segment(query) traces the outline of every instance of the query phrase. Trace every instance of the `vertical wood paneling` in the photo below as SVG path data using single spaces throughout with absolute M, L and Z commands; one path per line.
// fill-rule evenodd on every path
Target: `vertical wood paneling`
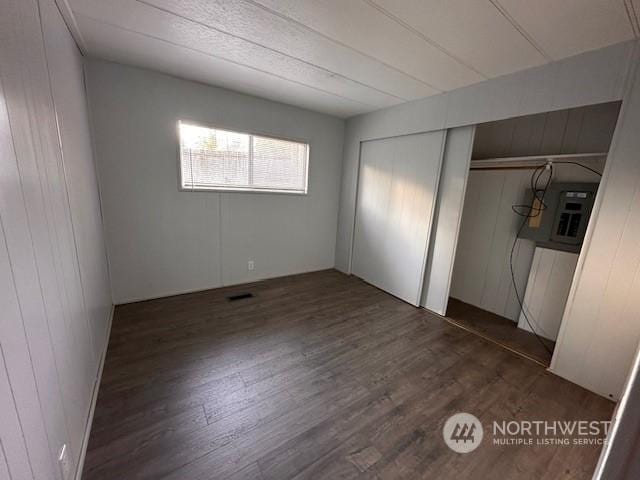
M 638 350 L 633 361 L 619 404 L 614 413 L 606 445 L 602 448 L 600 458 L 593 477 L 594 480 L 601 480 L 635 478 L 640 478 L 640 458 L 637 453 L 638 440 L 640 439 L 640 409 L 636 408 L 635 399 L 640 398 L 640 350 Z
M 97 179 L 93 157 L 86 98 L 84 94 L 84 79 L 82 57 L 54 2 L 49 0 L 39 0 L 47 63 L 63 155 L 63 171 L 68 197 L 69 208 L 77 254 L 85 310 L 93 343 L 99 346 L 104 343 L 111 300 L 109 293 L 107 266 L 98 191 Z M 96 355 L 100 355 L 100 349 L 96 348 Z
M 619 111 L 619 102 L 608 103 L 572 109 L 555 111 L 486 123 L 478 125 L 473 154 L 473 159 L 536 155 L 553 155 L 569 153 L 601 153 L 609 150 Z
M 451 282 L 450 295 L 457 298 L 463 294 L 465 281 L 464 271 L 472 256 L 472 250 L 466 243 L 464 239 L 470 239 L 475 225 L 473 220 L 478 209 L 478 202 L 481 192 L 482 182 L 471 181 L 475 174 L 474 172 L 468 172 L 467 186 L 463 206 L 461 213 L 461 221 L 460 230 L 458 236 L 458 244 L 454 261 L 452 277 Z
M 531 172 L 524 170 L 506 171 L 502 170 L 480 171 L 470 171 L 461 225 L 450 293 L 453 297 L 510 319 L 517 321 L 520 309 L 513 288 L 509 263 L 509 255 L 518 226 L 521 219 L 512 212 L 511 205 L 522 202 Z M 531 242 L 520 240 L 514 254 L 514 268 L 519 294 L 523 296 L 533 253 Z
M 445 131 L 366 142 L 363 146 L 361 166 L 360 194 L 355 237 L 354 273 L 369 282 L 417 306 L 420 301 L 428 245 L 439 176 Z
M 0 227 L 0 297 L 3 313 L 0 317 L 0 351 L 2 358 L 0 385 L 0 436 L 9 472 L 13 478 L 56 480 L 62 478 L 56 456 L 66 443 L 72 470 L 78 462 L 99 358 L 106 344 L 104 332 L 109 300 L 107 272 L 102 267 L 105 254 L 100 231 L 85 236 L 86 217 L 91 215 L 94 228 L 100 217 L 95 174 L 83 167 L 93 162 L 85 117 L 71 118 L 68 114 L 84 104 L 83 78 L 66 79 L 69 90 L 57 97 L 65 113 L 67 143 L 63 152 L 58 127 L 61 117 L 56 113 L 43 36 L 43 20 L 58 33 L 47 40 L 76 58 L 76 70 L 68 57 L 55 59 L 57 68 L 80 75 L 78 52 L 52 0 L 8 0 L 0 6 L 0 136 Z M 84 218 L 73 213 L 67 181 L 84 182 L 75 200 L 85 213 Z M 79 255 L 78 236 L 83 236 L 90 248 L 85 249 L 83 274 Z M 77 145 L 85 143 L 84 151 Z
M 529 186 L 531 171 L 525 171 L 514 175 L 508 175 L 506 180 L 510 186 L 504 188 L 512 196 L 503 198 L 500 208 L 503 217 L 500 223 L 502 229 L 497 236 L 501 239 L 498 252 L 494 252 L 493 259 L 499 267 L 495 269 L 499 279 L 494 285 L 493 289 L 486 289 L 485 295 L 492 295 L 491 300 L 487 302 L 497 310 L 503 310 L 505 318 L 517 319 L 521 310 L 516 293 L 516 288 L 521 299 L 524 295 L 527 278 L 534 252 L 535 246 L 534 242 L 521 239 L 517 242 L 514 252 L 514 275 L 517 283 L 514 288 L 509 262 L 509 258 L 517 230 L 523 219 L 514 214 L 511 208 L 514 203 L 521 203 L 524 198 L 524 193 Z M 504 212 L 512 212 L 507 217 Z M 508 172 L 512 174 L 517 172 Z
M 516 279 L 517 292 L 521 300 L 525 294 L 527 279 L 535 249 L 535 242 L 527 240 L 521 239 L 517 243 L 514 255 L 514 275 Z M 516 319 L 519 317 L 521 310 L 511 276 L 508 260 L 505 259 L 503 272 L 501 280 L 502 290 L 499 294 L 499 298 L 504 302 L 504 317 L 512 319 Z
M 460 250 L 466 252 L 464 256 L 467 260 L 462 271 L 458 270 L 458 265 L 456 265 L 456 273 L 453 281 L 456 286 L 453 296 L 463 301 L 479 306 L 482 302 L 486 273 L 489 266 L 489 258 L 500 213 L 499 207 L 505 183 L 505 176 L 503 172 L 496 176 L 484 171 L 470 173 L 469 184 L 477 183 L 480 188 L 471 190 L 477 192 L 476 202 L 468 215 L 463 212 L 463 224 L 461 229 Z
M 12 480 L 11 474 L 10 474 L 7 463 L 3 444 L 1 439 L 0 441 L 0 479 Z
M 524 301 L 529 320 L 532 324 L 537 334 L 551 340 L 555 341 L 557 337 L 574 273 L 579 254 L 537 247 L 534 256 L 524 296 Z M 518 327 L 531 332 L 531 329 L 522 312 L 518 321 Z
M 72 228 L 56 127 L 56 116 L 53 108 L 36 3 L 22 2 L 17 16 L 15 38 L 21 41 L 6 52 L 13 67 L 3 75 L 10 117 L 14 131 L 17 164 L 11 181 L 17 186 L 22 185 L 7 202 L 9 210 L 1 212 L 5 220 L 8 248 L 14 266 L 16 286 L 37 383 L 41 408 L 46 408 L 44 419 L 47 429 L 50 451 L 53 458 L 64 443 L 68 443 L 71 459 L 78 453 L 79 439 L 69 434 L 67 416 L 69 408 L 76 408 L 70 412 L 87 411 L 88 397 L 97 366 L 87 322 L 75 252 L 75 241 Z M 65 361 L 63 351 L 72 352 L 78 348 L 82 353 L 83 362 Z M 57 299 L 62 291 L 71 317 L 61 317 Z M 63 408 L 62 386 L 72 395 L 69 405 Z M 62 370 L 64 363 L 75 365 L 72 371 Z M 24 214 L 18 218 L 22 210 L 16 207 L 24 200 Z M 74 392 L 77 379 L 83 379 Z M 58 266 L 51 265 L 58 258 Z M 56 357 L 54 347 L 60 352 Z M 52 245 L 58 245 L 54 253 Z
M 507 306 L 510 302 L 516 301 L 515 293 L 510 290 L 512 285 L 509 266 L 509 258 L 517 230 L 522 219 L 513 213 L 511 207 L 515 204 L 522 203 L 530 171 L 505 171 L 504 180 L 498 205 L 490 249 L 486 256 L 487 266 L 485 270 L 480 307 L 496 313 L 502 311 L 501 315 L 506 316 Z M 515 269 L 520 294 L 524 295 L 524 286 L 528 272 L 528 268 L 524 271 Z M 478 252 L 481 256 L 483 252 Z
M 585 108 L 578 108 L 576 109 L 571 109 L 567 117 L 567 123 L 565 124 L 563 144 L 560 153 L 566 154 L 567 153 L 573 153 L 578 152 L 578 143 L 585 113 Z M 611 140 L 611 135 L 608 139 L 609 145 Z
M 69 451 L 72 459 L 80 455 L 81 441 L 85 430 L 86 416 L 81 412 L 87 412 L 98 359 L 79 364 L 77 358 L 79 347 L 95 345 L 93 355 L 99 355 L 106 342 L 108 318 L 111 304 L 96 175 L 89 129 L 81 56 L 54 3 L 48 0 L 39 0 L 48 73 L 55 110 L 54 115 L 59 131 L 62 153 L 58 160 L 63 198 L 62 203 L 68 212 L 71 229 L 67 231 L 68 244 L 75 248 L 71 253 L 76 264 L 80 289 L 74 305 L 65 312 L 58 310 L 52 289 L 47 303 L 50 319 L 53 344 L 56 354 L 62 393 L 69 431 Z M 79 325 L 73 323 L 74 317 L 82 321 Z
M 577 268 L 576 274 L 563 319 L 555 355 L 551 367 L 552 371 L 599 393 L 614 398 L 619 396 L 640 337 L 638 314 L 640 310 L 640 212 L 640 164 L 637 153 L 640 149 L 640 77 L 637 72 L 626 96 L 602 183 Z
M 0 439 L 8 470 L 15 479 L 33 479 L 35 471 L 41 474 L 45 470 L 40 466 L 44 461 L 46 469 L 47 456 L 44 429 L 38 406 L 33 403 L 36 398 L 36 390 L 25 340 L 22 331 L 22 319 L 16 295 L 3 232 L 0 230 L 0 304 L 2 308 L 0 319 Z M 30 417 L 21 424 L 18 406 L 15 401 L 25 402 L 21 405 L 22 412 L 30 413 Z M 14 374 L 14 381 L 21 382 L 12 390 L 9 377 L 9 367 Z M 28 453 L 27 448 L 35 444 L 34 450 Z M 0 136 L 0 145 L 3 145 L 4 138 Z M 36 467 L 34 471 L 31 462 L 36 462 Z M 4 122 L 0 128 L 0 135 L 3 131 Z
M 25 23 L 20 32 L 24 51 L 14 50 L 22 54 L 16 60 L 14 71 L 23 78 L 24 101 L 29 107 L 28 114 L 29 130 L 35 155 L 35 166 L 37 173 L 23 174 L 22 178 L 38 179 L 45 201 L 47 219 L 52 237 L 57 244 L 56 258 L 58 263 L 57 269 L 61 278 L 59 282 L 67 303 L 69 317 L 72 327 L 78 334 L 79 345 L 83 350 L 83 357 L 87 360 L 85 378 L 87 385 L 91 385 L 95 372 L 94 363 L 98 360 L 89 326 L 82 291 L 75 240 L 68 198 L 68 191 L 65 178 L 57 124 L 57 117 L 52 100 L 51 89 L 47 67 L 37 2 L 32 0 L 20 4 L 24 15 L 29 18 L 29 23 Z M 41 243 L 45 236 L 39 232 L 33 234 L 34 241 Z M 42 228 L 45 222 L 38 220 L 33 223 L 35 228 Z M 27 162 L 26 155 L 18 153 L 19 162 Z M 17 136 L 15 141 L 24 141 L 22 136 Z
M 0 114 L 3 154 L 0 169 L 2 184 L 0 191 L 0 220 L 3 230 L 2 249 L 8 252 L 7 262 L 1 270 L 12 275 L 11 283 L 1 290 L 15 291 L 18 304 L 9 315 L 2 315 L 3 326 L 0 330 L 9 377 L 16 400 L 16 408 L 22 424 L 23 432 L 30 457 L 32 470 L 36 479 L 51 478 L 53 470 L 53 443 L 60 439 L 49 438 L 48 433 L 61 426 L 57 412 L 52 415 L 47 425 L 42 408 L 42 395 L 60 408 L 59 397 L 53 384 L 56 374 L 54 364 L 50 355 L 50 345 L 45 344 L 47 336 L 46 318 L 33 248 L 26 203 L 28 192 L 40 193 L 39 177 L 21 178 L 16 157 L 21 154 L 27 160 L 33 159 L 33 148 L 29 134 L 29 120 L 22 115 L 27 112 L 25 98 L 20 86 L 14 85 L 6 75 L 7 69 L 2 70 L 3 93 L 0 97 Z M 0 48 L 0 63 L 7 65 L 16 64 L 12 56 L 20 52 L 16 40 L 20 39 L 21 19 L 19 10 L 12 5 L 5 5 L 2 29 L 18 29 Z M 35 375 L 32 355 L 37 355 L 41 375 Z M 45 383 L 40 386 L 35 385 L 38 377 Z M 11 108 L 8 102 L 13 102 L 13 115 L 10 122 Z M 18 142 L 16 137 L 21 136 L 25 143 Z M 48 374 L 41 369 L 50 369 Z M 32 351 L 40 347 L 42 351 Z

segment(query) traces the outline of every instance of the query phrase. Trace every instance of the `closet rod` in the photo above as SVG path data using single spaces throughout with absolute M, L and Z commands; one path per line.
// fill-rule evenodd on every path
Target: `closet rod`
M 598 159 L 605 160 L 608 152 L 599 152 L 595 153 L 569 154 L 547 155 L 542 155 L 511 157 L 476 159 L 471 159 L 470 170 L 517 170 L 519 169 L 530 170 L 538 168 L 549 162 L 557 162 L 586 161 Z

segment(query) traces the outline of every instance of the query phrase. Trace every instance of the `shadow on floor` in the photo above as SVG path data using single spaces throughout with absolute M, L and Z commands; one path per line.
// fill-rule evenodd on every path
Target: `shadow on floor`
M 517 327 L 517 323 L 506 318 L 450 297 L 446 315 L 451 322 L 463 328 L 500 344 L 547 367 L 549 366 L 555 345 L 553 341 L 541 337 L 546 347 L 531 333 Z

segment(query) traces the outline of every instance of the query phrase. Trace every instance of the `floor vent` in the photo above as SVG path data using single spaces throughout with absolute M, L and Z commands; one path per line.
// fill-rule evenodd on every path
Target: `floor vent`
M 255 296 L 251 293 L 238 293 L 240 294 L 231 295 L 227 297 L 228 301 L 234 301 L 241 300 L 249 298 L 253 298 Z

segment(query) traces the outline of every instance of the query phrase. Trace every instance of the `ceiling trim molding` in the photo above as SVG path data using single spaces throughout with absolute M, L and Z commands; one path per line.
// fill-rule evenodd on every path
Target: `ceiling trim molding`
M 79 29 L 75 16 L 67 0 L 55 0 L 55 4 L 57 7 L 74 40 L 83 56 L 87 56 L 88 52 L 87 44 Z
M 166 39 L 151 35 L 110 23 L 94 17 L 82 14 L 79 14 L 78 16 L 117 29 L 165 43 L 183 49 L 188 50 L 226 62 L 256 71 L 279 79 L 288 82 L 307 88 L 314 90 L 327 95 L 361 105 L 368 108 L 372 111 L 378 109 L 379 107 L 329 91 L 295 80 L 285 77 L 269 71 L 263 70 L 254 66 L 233 60 L 198 49 L 174 42 Z
M 364 87 L 404 102 L 410 100 L 407 99 L 352 78 L 338 72 L 333 71 L 317 64 L 310 62 L 277 49 L 275 49 L 259 42 L 254 41 L 250 39 L 230 32 L 201 21 L 185 16 L 168 9 L 152 4 L 145 0 L 134 0 L 139 3 L 146 6 L 195 24 L 199 25 L 207 29 L 216 31 L 220 33 L 240 40 L 265 49 L 299 62 L 324 72 L 332 76 L 339 77 Z
M 486 80 L 490 77 L 469 64 L 423 33 L 375 2 L 374 0 L 363 0 L 368 5 L 387 17 L 428 44 L 437 49 L 457 62 L 467 68 L 471 70 Z
M 524 38 L 549 62 L 553 62 L 554 60 L 551 56 L 547 54 L 544 50 L 537 42 L 509 13 L 499 2 L 499 0 L 489 0 L 490 3 L 503 15 Z
M 254 0 L 240 0 L 249 3 L 293 24 L 300 28 L 310 31 L 334 43 L 350 50 L 379 63 L 432 89 L 437 93 L 443 93 L 444 90 L 426 81 L 385 62 L 380 59 L 359 50 L 351 46 L 329 36 L 313 28 L 290 17 L 272 9 Z

